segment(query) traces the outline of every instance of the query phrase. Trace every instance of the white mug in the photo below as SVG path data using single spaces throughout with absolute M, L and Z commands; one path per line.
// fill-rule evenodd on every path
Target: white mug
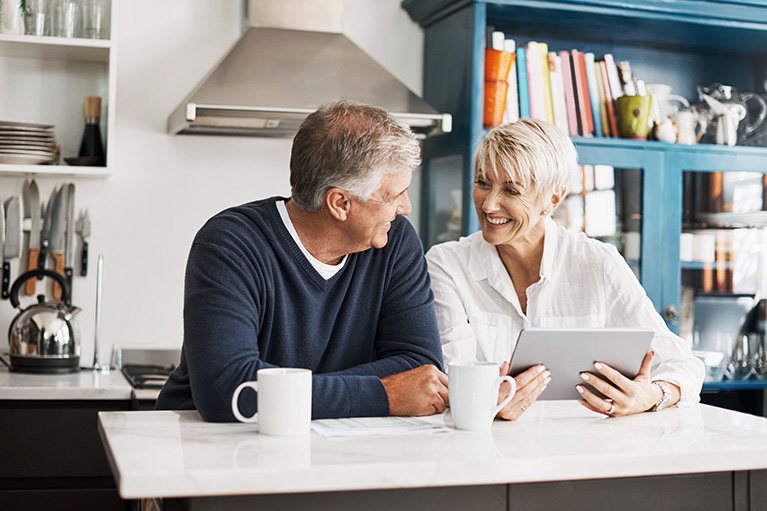
M 499 376 L 499 364 L 491 362 L 472 361 L 449 363 L 449 397 L 451 413 L 456 428 L 467 430 L 484 430 L 490 428 L 495 417 L 499 411 L 511 401 L 516 390 L 515 380 L 509 376 Z M 511 386 L 511 392 L 502 402 L 497 404 L 500 386 L 506 380 Z
M 249 381 L 241 383 L 234 392 L 231 404 L 233 413 L 238 421 L 247 423 L 258 422 L 260 433 L 270 435 L 287 436 L 307 434 L 310 429 L 311 416 L 312 374 L 311 370 L 294 368 L 267 368 L 257 371 L 257 381 Z M 243 416 L 239 410 L 238 399 L 240 394 L 247 386 L 257 392 L 257 402 L 258 412 L 250 417 Z

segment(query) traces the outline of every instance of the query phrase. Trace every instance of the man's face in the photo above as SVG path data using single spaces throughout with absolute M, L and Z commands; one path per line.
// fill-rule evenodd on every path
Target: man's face
M 398 214 L 407 215 L 411 212 L 412 208 L 407 191 L 410 185 L 412 173 L 408 172 L 400 174 L 385 174 L 381 185 L 368 200 L 363 202 L 354 200 L 354 206 L 351 211 L 349 218 L 352 235 L 352 241 L 353 248 L 350 252 L 357 252 L 366 250 L 370 248 L 383 248 L 388 241 L 388 232 L 391 227 L 391 223 Z

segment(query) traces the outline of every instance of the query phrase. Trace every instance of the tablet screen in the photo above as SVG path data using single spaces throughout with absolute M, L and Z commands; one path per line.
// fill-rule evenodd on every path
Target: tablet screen
M 587 328 L 583 329 L 532 328 L 521 331 L 511 358 L 510 375 L 515 376 L 534 365 L 543 364 L 551 373 L 551 381 L 538 400 L 582 399 L 575 386 L 579 384 L 587 385 L 580 377 L 581 372 L 597 373 L 593 366 L 596 361 L 604 362 L 632 380 L 638 372 L 642 361 L 650 346 L 655 331 L 646 329 Z

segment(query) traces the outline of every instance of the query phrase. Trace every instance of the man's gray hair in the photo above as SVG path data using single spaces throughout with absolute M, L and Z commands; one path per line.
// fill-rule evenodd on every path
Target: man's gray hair
M 303 121 L 293 141 L 290 164 L 290 182 L 292 190 L 292 198 L 299 207 L 310 212 L 320 211 L 324 207 L 326 192 L 335 186 L 347 191 L 358 200 L 365 201 L 380 187 L 384 175 L 412 172 L 420 163 L 420 145 L 409 127 L 396 119 L 384 109 L 351 101 L 338 101 L 321 106 Z

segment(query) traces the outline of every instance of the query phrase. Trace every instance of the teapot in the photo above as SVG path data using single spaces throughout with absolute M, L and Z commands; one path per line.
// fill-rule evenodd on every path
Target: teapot
M 67 373 L 79 370 L 80 347 L 78 326 L 73 318 L 81 310 L 77 307 L 65 304 L 69 301 L 70 290 L 65 278 L 58 273 L 43 269 L 36 269 L 21 274 L 13 284 L 10 291 L 10 302 L 12 306 L 21 310 L 12 321 L 9 330 L 10 357 L 13 370 L 21 372 L 38 373 Z M 45 295 L 37 296 L 38 303 L 31 305 L 25 309 L 21 309 L 18 295 L 23 283 L 38 276 L 50 277 L 57 281 L 61 288 L 61 300 L 45 301 Z
M 762 122 L 767 112 L 767 105 L 760 96 L 750 93 L 740 93 L 731 86 L 715 83 L 707 87 L 699 86 L 697 88 L 701 101 L 710 109 L 715 127 L 714 142 L 723 145 L 734 146 L 738 141 L 739 126 L 742 133 L 741 137 L 745 137 L 751 134 Z M 748 117 L 749 111 L 747 104 L 748 100 L 756 103 L 756 114 L 751 122 L 747 122 L 741 127 L 740 122 Z
M 646 85 L 647 92 L 656 99 L 652 102 L 656 105 L 655 110 L 655 122 L 662 123 L 665 119 L 669 117 L 678 110 L 682 108 L 689 108 L 689 103 L 686 98 L 675 94 L 671 94 L 672 86 L 665 84 L 656 83 Z
M 689 109 L 682 109 L 670 116 L 670 119 L 676 123 L 678 131 L 676 143 L 686 145 L 693 145 L 698 143 L 706 129 L 707 123 L 705 117 L 695 110 Z

